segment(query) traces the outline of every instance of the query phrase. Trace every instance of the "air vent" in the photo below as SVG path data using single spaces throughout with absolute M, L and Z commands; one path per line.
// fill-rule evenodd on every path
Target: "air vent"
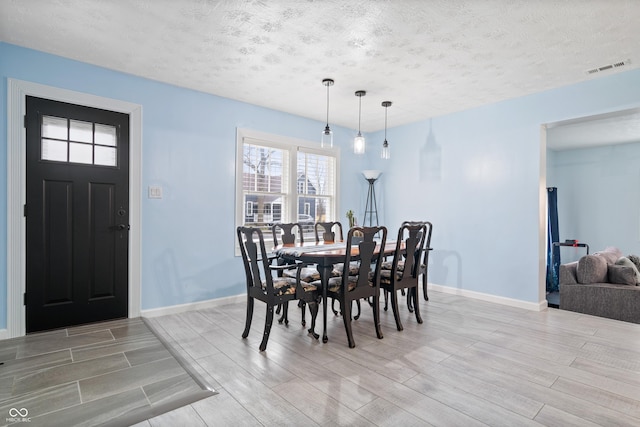
M 625 66 L 631 64 L 631 60 L 627 58 L 627 60 L 605 65 L 597 68 L 591 69 L 586 71 L 586 74 L 594 74 Z

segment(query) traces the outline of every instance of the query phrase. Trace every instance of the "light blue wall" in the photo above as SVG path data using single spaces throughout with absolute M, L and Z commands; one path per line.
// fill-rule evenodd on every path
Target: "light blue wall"
M 353 209 L 362 220 L 367 184 L 359 171 L 363 169 L 380 169 L 384 172 L 376 186 L 381 220 L 393 234 L 403 219 L 430 219 L 434 224 L 432 264 L 429 281 L 433 283 L 530 302 L 538 302 L 538 204 L 540 164 L 540 124 L 639 106 L 640 102 L 640 71 L 636 70 L 591 81 L 387 130 L 393 156 L 388 162 L 378 158 L 383 132 L 367 135 L 369 151 L 363 158 L 350 154 L 350 142 L 356 131 L 332 126 L 337 144 L 342 147 L 339 213 L 343 223 L 346 210 Z M 239 127 L 315 141 L 323 123 L 124 74 L 6 44 L 0 43 L 0 74 L 3 80 L 0 90 L 0 138 L 6 143 L 6 78 L 14 78 L 136 103 L 143 105 L 142 246 L 142 309 L 149 309 L 243 293 L 241 266 L 233 251 L 235 127 Z M 0 221 L 6 224 L 6 149 L 0 152 Z M 0 329 L 6 326 L 6 277 L 0 278 Z M 6 230 L 0 227 L 0 268 L 6 272 Z M 148 185 L 161 185 L 165 191 L 163 200 L 146 199 Z
M 547 185 L 539 180 L 541 164 L 540 146 L 541 124 L 640 106 L 640 69 L 622 73 L 474 109 L 388 130 L 388 139 L 392 147 L 392 156 L 388 163 L 378 161 L 384 173 L 380 181 L 384 210 L 384 223 L 396 228 L 402 220 L 413 218 L 429 218 L 434 224 L 432 264 L 429 281 L 437 284 L 531 302 L 539 301 L 539 190 Z M 382 140 L 382 134 L 378 132 L 370 138 Z
M 573 239 L 589 244 L 591 252 L 601 250 L 608 246 L 618 247 L 624 254 L 640 254 L 640 166 L 640 142 L 625 144 L 554 152 L 548 164 L 548 183 L 558 188 L 558 208 L 560 240 Z
M 324 123 L 219 97 L 156 82 L 0 42 L 0 74 L 2 81 L 0 88 L 0 139 L 4 148 L 0 151 L 0 223 L 6 224 L 7 197 L 6 193 L 7 77 L 141 104 L 143 109 L 142 242 L 142 309 L 149 309 L 240 294 L 244 292 L 244 278 L 240 259 L 234 256 L 235 152 L 237 127 L 318 142 Z M 333 126 L 335 145 L 345 146 L 341 170 L 342 187 L 339 211 L 342 218 L 347 207 L 360 199 L 366 183 L 359 173 L 366 159 L 349 158 L 350 142 L 355 134 L 353 130 Z M 0 276 L 0 329 L 6 327 L 6 274 Z M 0 227 L 0 270 L 6 272 L 6 227 Z M 148 185 L 162 185 L 164 193 L 161 200 L 147 199 Z

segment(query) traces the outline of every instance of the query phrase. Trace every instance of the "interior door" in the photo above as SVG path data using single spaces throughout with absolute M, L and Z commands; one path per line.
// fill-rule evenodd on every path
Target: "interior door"
M 26 331 L 32 332 L 124 317 L 128 315 L 128 282 L 129 118 L 126 114 L 27 96 L 25 121 L 26 133 L 26 268 Z

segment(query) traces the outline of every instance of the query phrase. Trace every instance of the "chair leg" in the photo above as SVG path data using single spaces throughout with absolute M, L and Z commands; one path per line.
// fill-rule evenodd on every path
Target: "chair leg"
M 410 289 L 409 292 L 414 302 L 415 312 L 415 316 L 418 323 L 421 324 L 423 323 L 423 318 L 422 320 L 419 308 L 419 290 L 418 286 L 415 287 Z
M 301 310 L 301 319 L 302 317 L 301 323 L 303 327 L 306 326 L 306 305 L 305 301 L 299 299 L 298 306 Z
M 376 295 L 374 295 L 373 300 L 374 298 L 373 309 L 374 321 L 376 333 L 378 339 L 382 339 L 384 337 L 383 336 L 380 323 L 379 298 L 380 298 L 379 293 Z
M 273 320 L 274 314 L 274 307 L 269 305 L 268 304 L 266 313 L 265 326 L 262 341 L 260 345 L 260 351 L 264 351 L 266 349 Z
M 385 301 L 384 307 L 384 311 L 387 311 L 388 309 L 388 293 L 389 293 L 385 288 L 384 290 L 384 303 Z
M 403 326 L 400 319 L 398 307 L 398 303 L 397 292 L 396 290 L 393 290 L 389 293 L 391 293 L 391 303 L 394 316 L 398 332 L 403 330 Z
M 409 312 L 413 312 L 414 311 L 413 304 L 412 296 L 411 292 L 407 292 L 406 298 L 407 300 L 407 307 Z M 404 295 L 404 292 L 403 293 Z
M 349 348 L 355 348 L 355 342 L 353 338 L 351 323 L 351 302 L 341 301 L 341 308 L 343 320 L 345 327 L 346 332 L 348 341 Z
M 246 317 L 245 328 L 242 335 L 242 338 L 246 338 L 249 334 L 250 329 L 251 325 L 254 305 L 254 298 L 248 296 L 247 299 L 247 306 Z
M 361 314 L 361 305 L 360 300 L 356 300 L 357 310 L 358 308 L 357 314 L 358 315 L 354 316 L 354 320 L 358 320 Z
M 426 271 L 425 271 L 422 276 L 423 286 L 424 299 L 427 301 L 429 301 L 429 299 L 427 289 L 427 284 L 428 280 L 427 279 L 427 275 Z
M 284 302 L 283 304 L 279 304 L 277 309 L 276 310 L 276 314 L 278 313 L 280 308 L 282 308 L 282 314 L 278 321 L 279 324 L 282 324 L 284 320 L 285 325 L 288 325 L 288 302 Z
M 312 301 L 308 303 L 311 315 L 311 326 L 309 330 L 308 328 L 308 333 L 310 333 L 316 340 L 320 337 L 319 336 L 315 331 L 316 320 L 318 312 L 318 300 L 314 301 Z
M 332 299 L 332 303 L 331 307 L 334 314 L 335 315 L 337 316 L 339 313 L 335 308 L 335 307 L 334 303 L 335 305 L 336 299 L 334 298 Z
M 282 305 L 283 304 L 279 304 L 278 303 L 277 308 L 275 312 L 276 314 L 280 314 L 281 313 Z

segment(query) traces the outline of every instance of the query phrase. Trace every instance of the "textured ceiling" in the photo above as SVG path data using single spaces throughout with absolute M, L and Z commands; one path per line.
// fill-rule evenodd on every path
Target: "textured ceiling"
M 353 92 L 366 89 L 367 94 L 362 100 L 362 131 L 376 131 L 384 126 L 383 100 L 394 101 L 387 114 L 390 127 L 559 87 L 640 66 L 640 0 L 623 0 L 262 0 L 215 1 L 209 0 L 0 0 L 0 37 L 2 41 L 197 90 L 323 121 L 326 117 L 326 89 L 321 82 L 323 78 L 333 78 L 336 84 L 330 88 L 330 122 L 357 129 L 358 99 Z M 586 70 L 630 59 L 631 65 L 591 75 Z

